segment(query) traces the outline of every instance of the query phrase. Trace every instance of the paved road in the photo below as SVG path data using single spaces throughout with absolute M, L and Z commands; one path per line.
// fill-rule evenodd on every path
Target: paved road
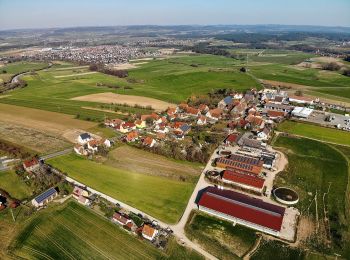
M 40 157 L 39 159 L 44 160 L 50 159 L 56 157 L 70 153 L 73 151 L 73 148 L 70 148 L 60 151 L 50 154 L 46 155 Z

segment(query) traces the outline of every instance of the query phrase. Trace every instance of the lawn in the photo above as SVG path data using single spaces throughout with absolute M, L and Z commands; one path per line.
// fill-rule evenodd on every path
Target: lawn
M 31 196 L 32 193 L 30 187 L 25 184 L 16 174 L 15 172 L 11 171 L 0 171 L 0 188 L 8 192 L 11 196 L 12 197 L 21 200 Z
M 161 259 L 175 259 L 180 256 L 184 259 L 191 257 L 191 259 L 200 259 L 199 255 L 176 244 L 175 241 L 171 241 L 168 249 L 163 252 L 158 250 L 148 242 L 131 235 L 118 226 L 96 214 L 75 202 L 71 201 L 63 205 L 40 212 L 35 215 L 26 223 L 10 245 L 10 253 L 14 258 L 37 259 Z
M 289 186 L 296 190 L 299 194 L 300 200 L 297 206 L 303 216 L 311 218 L 314 222 L 318 220 L 320 225 L 319 234 L 314 245 L 321 252 L 327 248 L 324 244 L 324 239 L 322 230 L 329 230 L 324 232 L 330 237 L 331 243 L 331 251 L 342 255 L 349 243 L 348 236 L 344 235 L 349 222 L 349 206 L 348 197 L 343 195 L 347 193 L 348 179 L 348 162 L 341 153 L 330 145 L 309 139 L 301 138 L 292 138 L 279 136 L 274 143 L 274 147 L 280 147 L 287 155 L 289 163 L 287 169 L 283 172 L 277 175 L 276 182 L 277 186 Z M 325 220 L 325 215 L 324 210 L 326 210 L 326 216 L 329 220 L 329 225 Z
M 78 156 L 74 154 L 70 154 L 49 160 L 48 163 L 66 173 L 71 177 L 93 188 L 125 203 L 137 208 L 154 217 L 168 223 L 174 223 L 178 221 L 184 210 L 195 185 L 193 182 L 177 181 L 163 177 L 147 175 L 142 173 L 129 171 L 114 167 L 94 162 Z
M 186 235 L 192 240 L 197 241 L 203 248 L 216 257 L 220 259 L 239 259 L 251 249 L 257 238 L 257 236 L 254 230 L 239 225 L 233 226 L 231 222 L 230 222 L 210 216 L 201 212 L 193 211 L 185 228 Z
M 311 138 L 316 139 L 327 142 L 350 146 L 350 132 L 343 131 L 341 130 L 323 127 L 311 124 L 292 121 L 284 121 L 283 123 L 279 124 L 277 130 L 279 131 Z

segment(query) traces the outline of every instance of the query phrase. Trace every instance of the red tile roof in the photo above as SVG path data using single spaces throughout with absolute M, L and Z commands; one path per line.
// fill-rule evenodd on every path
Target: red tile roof
M 25 167 L 26 168 L 31 167 L 38 164 L 39 162 L 36 158 L 32 158 L 32 160 L 27 160 L 23 162 L 23 163 Z
M 149 237 L 152 237 L 156 231 L 155 229 L 148 225 L 144 225 L 142 231 L 143 234 Z
M 249 196 L 229 190 L 220 190 L 210 186 L 202 195 L 198 203 L 201 206 L 242 220 L 276 231 L 280 231 L 282 225 L 285 209 L 285 208 L 271 204 Z
M 265 179 L 255 176 L 246 174 L 233 170 L 234 171 L 225 170 L 223 175 L 222 179 L 245 185 L 260 189 L 264 186 Z
M 113 215 L 113 219 L 120 222 L 124 224 L 124 225 L 127 224 L 127 223 L 129 219 L 123 216 L 119 213 L 114 213 Z
M 279 117 L 283 117 L 285 116 L 285 112 L 272 110 L 268 110 L 267 115 L 270 117 L 274 118 Z
M 241 134 L 236 133 L 235 134 L 231 134 L 227 136 L 226 140 L 225 140 L 226 142 L 235 143 L 240 135 Z

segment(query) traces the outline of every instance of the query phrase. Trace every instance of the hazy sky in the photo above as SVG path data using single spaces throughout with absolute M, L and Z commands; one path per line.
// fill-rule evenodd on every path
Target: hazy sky
M 0 29 L 57 27 L 119 25 L 139 25 L 146 24 L 163 25 L 186 24 L 281 24 L 304 25 L 350 26 L 350 0 L 209 0 L 100 0 L 0 0 Z

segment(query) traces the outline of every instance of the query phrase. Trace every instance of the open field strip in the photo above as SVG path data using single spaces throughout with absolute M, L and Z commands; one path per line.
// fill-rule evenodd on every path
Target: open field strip
M 9 250 L 10 256 L 17 258 L 19 257 L 27 259 L 62 259 L 63 255 L 66 259 L 202 259 L 202 257 L 193 251 L 178 245 L 174 239 L 170 239 L 167 249 L 163 251 L 158 250 L 148 242 L 138 238 L 124 230 L 119 226 L 107 220 L 101 216 L 73 201 L 68 201 L 61 205 L 57 205 L 36 213 L 25 222 L 22 222 L 19 226 L 19 230 L 9 246 Z
M 85 69 L 89 67 L 90 66 L 85 65 L 87 66 L 76 66 L 68 67 L 53 69 L 56 71 L 70 70 L 77 69 Z
M 26 185 L 14 171 L 0 171 L 0 188 L 5 190 L 6 191 L 14 198 L 21 200 L 28 197 L 32 195 L 31 192 L 30 188 Z
M 167 108 L 171 106 L 175 106 L 176 105 L 170 103 L 151 98 L 137 96 L 116 94 L 111 92 L 107 92 L 105 93 L 91 94 L 89 95 L 72 98 L 72 100 L 95 102 L 110 104 L 110 103 L 123 104 L 127 104 L 132 106 L 137 105 L 139 105 L 145 107 L 149 106 L 156 110 L 163 111 L 161 110 L 166 110 Z
M 155 218 L 168 223 L 175 223 L 181 216 L 195 185 L 194 182 L 177 181 L 169 178 L 154 176 L 132 171 L 121 169 L 114 165 L 114 167 L 94 162 L 78 156 L 74 154 L 71 154 L 48 160 L 48 163 L 65 173 L 70 177 L 96 190 L 104 193 L 133 207 L 137 208 Z M 157 167 L 154 167 L 154 171 L 157 171 Z M 184 165 L 184 172 L 187 166 Z
M 66 75 L 54 76 L 54 78 L 62 78 L 75 76 L 79 76 L 93 74 L 98 73 L 95 71 L 90 71 L 92 72 L 79 73 Z
M 285 121 L 278 125 L 277 131 L 279 131 L 306 137 L 323 141 L 337 144 L 350 146 L 350 132 L 345 131 L 331 128 L 324 127 L 306 123 L 291 121 Z

